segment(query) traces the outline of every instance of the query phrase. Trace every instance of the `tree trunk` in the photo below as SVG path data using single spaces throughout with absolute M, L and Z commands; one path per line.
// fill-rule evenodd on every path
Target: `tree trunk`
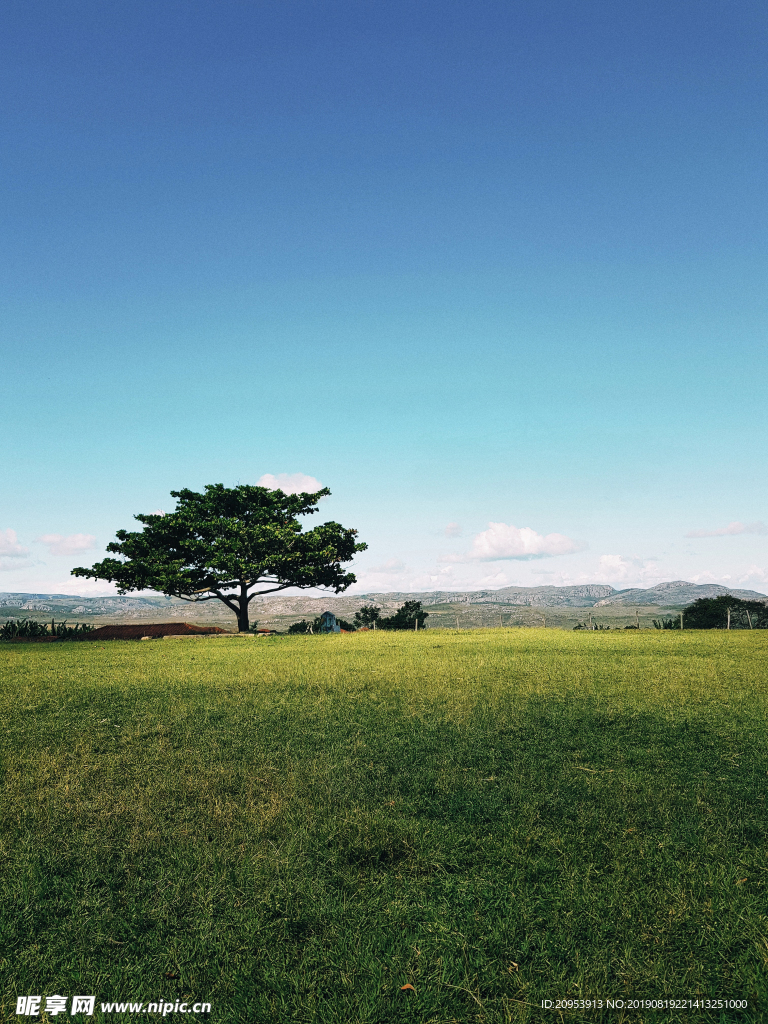
M 238 625 L 238 632 L 249 632 L 249 604 L 246 584 L 241 584 L 240 589 L 239 606 L 237 615 Z

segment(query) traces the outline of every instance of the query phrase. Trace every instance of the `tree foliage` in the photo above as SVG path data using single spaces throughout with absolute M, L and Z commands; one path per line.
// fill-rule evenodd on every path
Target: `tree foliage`
M 303 619 L 290 625 L 287 632 L 292 635 L 299 634 L 306 634 L 310 632 L 310 627 L 311 623 L 307 620 Z
M 24 619 L 9 620 L 0 627 L 0 639 L 6 640 L 18 638 L 31 638 L 44 637 L 49 635 L 47 625 L 34 620 Z
M 20 619 L 16 620 L 9 620 L 0 627 L 0 640 L 8 640 L 18 638 L 31 638 L 56 637 L 70 639 L 79 639 L 84 635 L 92 631 L 94 626 L 84 623 L 67 626 L 66 621 L 57 623 L 53 619 L 50 625 L 27 619 Z
M 424 623 L 428 615 L 422 608 L 420 601 L 406 601 L 392 616 L 377 619 L 377 628 L 391 630 L 415 629 L 417 620 L 419 629 L 424 628 Z
M 727 595 L 723 595 L 713 598 L 700 598 L 685 609 L 683 615 L 684 628 L 705 629 L 726 628 L 728 624 L 728 613 L 730 609 L 730 628 L 768 628 L 768 608 L 765 602 L 740 599 Z
M 226 489 L 222 484 L 211 484 L 200 493 L 187 489 L 170 492 L 178 501 L 174 513 L 134 516 L 144 527 L 141 532 L 116 531 L 117 540 L 106 547 L 120 558 L 107 558 L 91 567 L 71 570 L 73 575 L 116 582 L 119 593 L 148 589 L 193 602 L 219 600 L 237 615 L 239 631 L 248 631 L 248 603 L 257 596 L 290 588 L 323 588 L 339 594 L 357 580 L 354 574 L 344 572 L 342 566 L 368 545 L 356 542 L 357 531 L 330 521 L 304 532 L 297 517 L 316 513 L 319 500 L 330 493 L 329 489 L 288 495 L 280 490 L 246 484 Z
M 363 627 L 370 628 L 381 619 L 380 609 L 374 606 L 363 606 L 355 613 L 354 620 L 355 628 L 359 628 Z
M 316 616 L 310 623 L 306 618 L 292 624 L 288 630 L 289 634 L 321 634 L 322 616 Z M 336 621 L 341 630 L 349 632 L 355 631 L 356 626 L 341 618 L 337 618 Z

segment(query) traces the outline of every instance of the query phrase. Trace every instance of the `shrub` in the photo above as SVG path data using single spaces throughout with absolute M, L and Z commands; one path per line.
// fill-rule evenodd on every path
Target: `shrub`
M 309 632 L 310 628 L 310 624 L 307 620 L 303 619 L 301 621 L 293 623 L 288 630 L 288 634 L 305 634 Z
M 48 635 L 48 629 L 46 624 L 40 623 L 33 620 L 21 619 L 16 620 L 10 620 L 5 623 L 0 630 L 0 639 L 5 640 L 13 639 L 19 637 L 40 637 Z
M 422 610 L 420 601 L 406 601 L 393 616 L 377 619 L 378 628 L 391 630 L 410 629 L 415 629 L 417 620 L 419 628 L 424 628 L 424 621 L 429 615 Z
M 69 639 L 77 639 L 90 632 L 95 628 L 89 624 L 76 624 L 73 626 L 67 626 L 65 622 L 56 624 L 52 621 L 51 625 L 53 635 Z
M 730 629 L 749 628 L 768 628 L 768 609 L 763 602 L 745 600 L 723 595 L 715 598 L 701 598 L 684 610 L 684 627 L 698 629 L 726 628 L 728 624 L 728 611 L 730 610 Z
M 9 640 L 19 638 L 34 638 L 52 636 L 69 639 L 78 639 L 95 628 L 88 624 L 77 624 L 73 626 L 67 626 L 66 621 L 57 624 L 53 619 L 49 628 L 48 624 L 26 619 L 8 620 L 0 629 L 0 640 Z
M 380 609 L 374 606 L 364 606 L 355 613 L 354 620 L 355 628 L 366 627 L 371 628 L 374 624 L 379 622 L 381 618 Z

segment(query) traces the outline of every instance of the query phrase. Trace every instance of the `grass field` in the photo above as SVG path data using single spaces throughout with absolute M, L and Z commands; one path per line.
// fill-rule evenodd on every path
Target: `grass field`
M 359 1024 L 536 1021 L 759 1021 L 768 1018 L 768 637 L 761 632 L 650 632 L 576 633 L 534 629 L 133 642 L 4 645 L 0 648 L 2 772 L 0 932 L 3 1020 L 16 1020 L 16 996 L 95 994 L 97 1020 L 129 1020 L 129 1013 L 101 1014 L 101 1002 L 209 1001 L 212 1022 Z M 749 999 L 748 1010 L 542 1010 L 545 999 L 691 999 Z

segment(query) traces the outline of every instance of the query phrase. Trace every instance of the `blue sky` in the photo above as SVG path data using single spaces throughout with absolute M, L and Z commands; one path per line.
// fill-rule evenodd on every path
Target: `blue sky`
M 370 549 L 357 559 L 358 590 L 446 589 L 597 582 L 623 587 L 680 578 L 768 590 L 766 446 L 766 217 L 768 11 L 761 2 L 451 2 L 76 2 L 22 0 L 6 4 L 0 62 L 3 101 L 1 338 L 0 591 L 98 593 L 111 588 L 69 577 L 70 567 L 94 562 L 134 513 L 172 508 L 171 489 L 303 474 L 332 488 L 320 514 L 357 528 Z

